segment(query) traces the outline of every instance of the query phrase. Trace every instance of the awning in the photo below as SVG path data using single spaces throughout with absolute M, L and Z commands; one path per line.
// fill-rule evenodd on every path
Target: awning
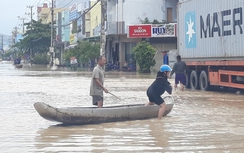
M 91 37 L 83 38 L 84 41 L 96 42 L 100 42 L 100 36 L 93 36 L 95 37 Z

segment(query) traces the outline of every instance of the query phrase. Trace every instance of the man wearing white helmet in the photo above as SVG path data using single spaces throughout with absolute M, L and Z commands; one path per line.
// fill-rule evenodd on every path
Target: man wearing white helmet
M 168 81 L 169 80 L 167 80 L 172 70 L 168 65 L 163 65 L 160 67 L 160 71 L 157 74 L 157 76 L 155 80 L 149 87 L 147 90 L 147 94 L 149 101 L 145 106 L 152 105 L 156 104 L 160 106 L 160 108 L 158 114 L 158 118 L 161 119 L 164 113 L 166 108 L 166 104 L 164 103 L 164 99 L 160 97 L 166 90 L 170 95 L 172 92 L 172 87 Z

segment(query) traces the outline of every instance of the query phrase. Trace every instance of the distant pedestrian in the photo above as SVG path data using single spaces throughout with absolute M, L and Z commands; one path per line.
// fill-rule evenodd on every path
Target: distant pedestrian
M 177 62 L 175 63 L 174 64 L 173 68 L 171 72 L 170 77 L 172 77 L 172 76 L 175 72 L 175 83 L 174 88 L 176 89 L 178 84 L 180 83 L 180 89 L 183 91 L 185 87 L 186 83 L 186 75 L 187 67 L 185 62 L 181 61 L 181 56 L 179 55 L 177 55 Z
M 162 64 L 165 65 L 169 65 L 169 62 L 168 51 L 162 51 L 162 56 L 163 56 L 162 60 Z
M 92 78 L 90 88 L 90 94 L 92 97 L 93 106 L 94 105 L 98 105 L 96 106 L 100 108 L 103 107 L 103 90 L 106 93 L 108 93 L 108 90 L 103 86 L 104 82 L 104 67 L 106 63 L 106 58 L 103 56 L 99 56 L 98 60 L 98 64 L 97 65 L 93 70 Z

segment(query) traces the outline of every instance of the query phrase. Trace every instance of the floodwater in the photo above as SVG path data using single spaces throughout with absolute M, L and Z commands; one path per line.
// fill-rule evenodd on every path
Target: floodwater
M 80 152 L 109 153 L 114 152 L 119 153 L 132 152 L 137 153 L 148 152 L 168 153 L 172 152 L 201 153 L 228 153 L 232 152 L 237 153 L 242 153 L 244 149 L 244 96 L 232 93 L 220 92 L 207 92 L 187 90 L 183 92 L 178 91 L 174 91 L 173 96 L 175 100 L 174 108 L 170 114 L 160 120 L 156 119 L 130 121 L 88 125 L 72 126 L 63 126 L 58 123 L 45 120 L 36 112 L 33 106 L 34 102 L 44 102 L 58 107 L 73 106 L 91 106 L 91 98 L 89 95 L 90 73 L 86 73 L 65 71 L 50 71 L 46 68 L 36 69 L 25 66 L 21 69 L 14 68 L 11 63 L 5 62 L 1 62 L 0 68 L 0 153 L 23 153 L 27 152 L 34 153 L 67 153 Z M 105 95 L 105 105 L 136 104 L 148 102 L 145 92 L 152 81 L 154 76 L 129 75 L 124 73 L 111 73 L 106 75 L 105 84 L 109 91 L 121 98 L 121 101 L 110 95 Z

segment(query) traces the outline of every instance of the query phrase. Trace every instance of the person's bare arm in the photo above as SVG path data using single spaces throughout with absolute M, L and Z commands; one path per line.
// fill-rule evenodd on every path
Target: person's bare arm
M 104 91 L 106 93 L 108 93 L 108 90 L 104 87 L 103 86 L 99 80 L 98 78 L 94 78 L 97 85 L 101 87 Z
M 188 69 L 186 63 L 184 64 L 185 74 L 186 75 L 187 75 Z
M 166 90 L 171 96 L 172 92 L 172 87 L 170 83 L 168 81 L 168 85 L 166 86 Z
M 173 77 L 172 76 L 175 72 L 175 63 L 173 66 L 172 72 L 171 70 L 170 77 L 169 78 Z

